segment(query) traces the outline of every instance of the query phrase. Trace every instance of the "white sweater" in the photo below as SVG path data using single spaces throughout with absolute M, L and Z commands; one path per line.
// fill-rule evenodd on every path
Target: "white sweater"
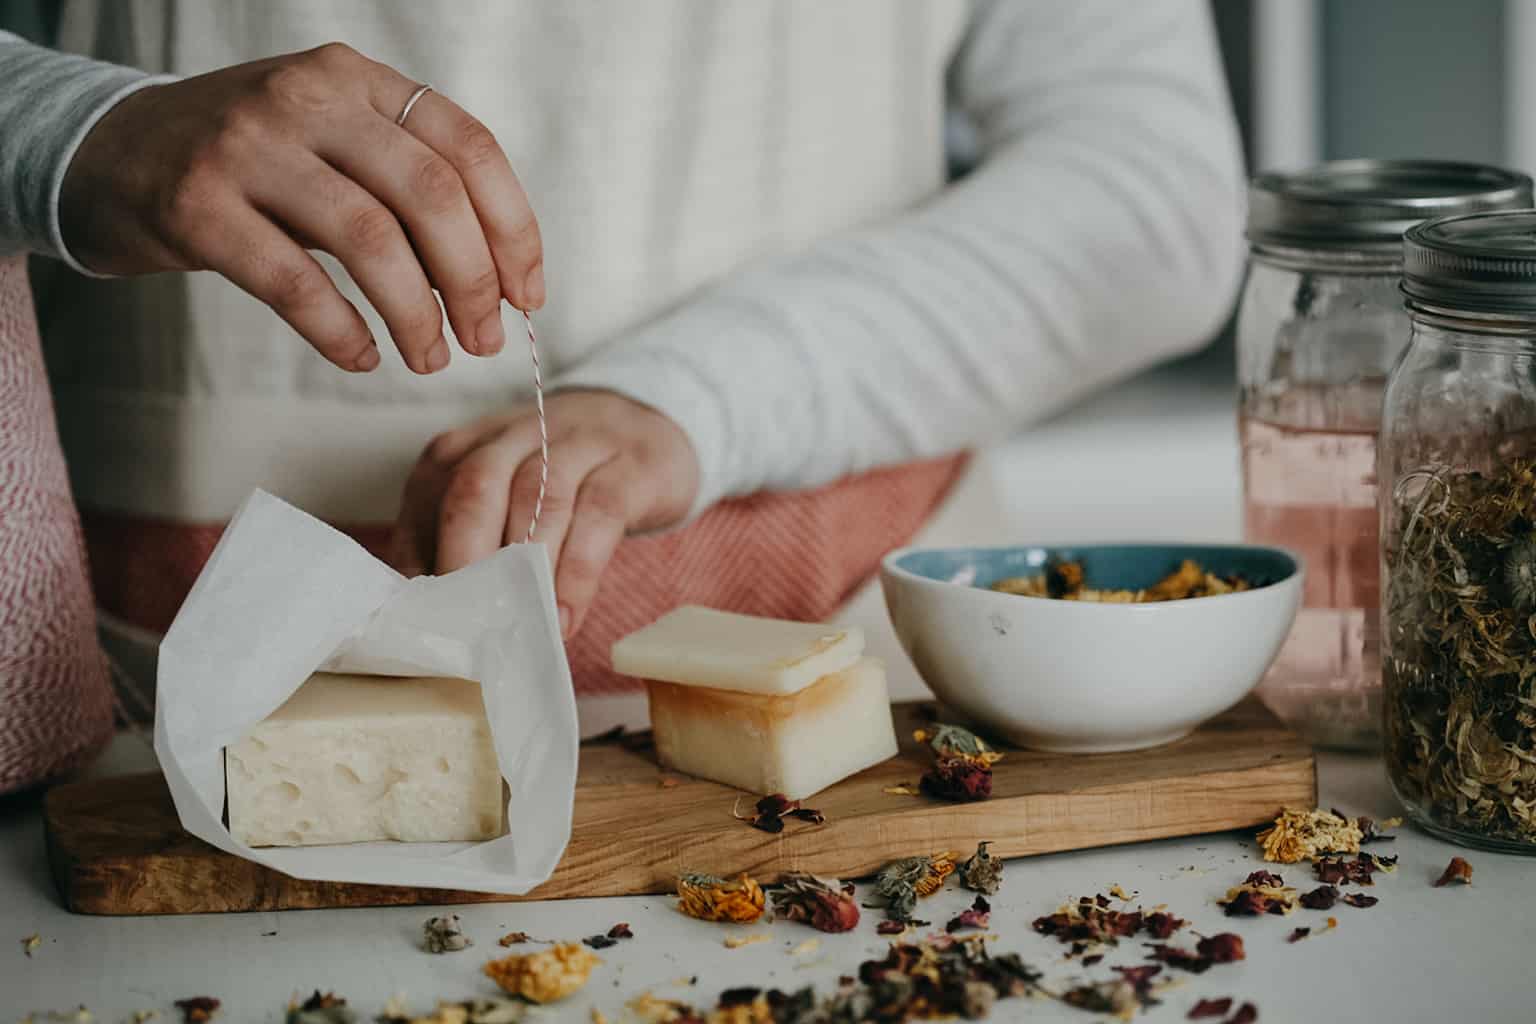
M 229 0 L 80 2 L 66 4 L 63 45 L 114 63 L 181 76 L 338 39 L 439 89 L 493 128 L 524 181 L 544 229 L 549 304 L 535 319 L 557 385 L 610 388 L 662 410 L 684 428 L 702 461 L 700 508 L 726 495 L 817 485 L 858 470 L 988 442 L 1113 380 L 1204 342 L 1225 317 L 1240 274 L 1244 175 L 1205 0 L 838 0 L 459 0 Z M 513 343 L 494 361 L 457 355 L 448 371 L 421 379 L 388 350 L 379 372 L 349 377 L 321 361 L 272 313 L 212 273 L 101 281 L 66 272 L 39 284 L 45 341 L 77 495 L 86 506 L 200 522 L 226 518 L 252 486 L 263 486 L 320 515 L 357 522 L 392 519 L 407 469 L 431 435 L 527 397 L 532 382 L 526 352 Z M 63 254 L 54 216 L 58 182 L 83 128 L 130 83 L 123 73 L 0 38 L 0 246 Z M 967 114 L 978 131 L 980 166 L 956 183 L 945 182 L 945 106 Z M 336 263 L 326 263 L 362 310 L 367 306 Z

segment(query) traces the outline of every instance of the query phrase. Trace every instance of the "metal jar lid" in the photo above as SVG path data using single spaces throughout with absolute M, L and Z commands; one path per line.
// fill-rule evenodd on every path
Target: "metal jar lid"
M 1398 249 L 1405 230 L 1428 219 L 1483 211 L 1526 208 L 1534 206 L 1530 176 L 1485 165 L 1427 160 L 1380 160 L 1356 159 L 1326 163 L 1301 172 L 1261 174 L 1250 183 L 1248 237 L 1256 245 L 1310 249 L 1323 248 Z
M 1408 230 L 1403 243 L 1404 263 L 1402 289 L 1412 304 L 1478 313 L 1525 315 L 1536 314 L 1536 210 L 1519 210 L 1450 217 L 1424 223 Z

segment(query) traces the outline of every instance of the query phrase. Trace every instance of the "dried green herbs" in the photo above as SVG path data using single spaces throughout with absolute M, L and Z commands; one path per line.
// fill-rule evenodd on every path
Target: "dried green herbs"
M 918 856 L 899 859 L 888 864 L 877 873 L 874 889 L 876 895 L 882 900 L 888 918 L 893 921 L 911 922 L 917 899 L 929 895 L 941 888 L 945 880 L 956 868 L 950 853 L 943 853 L 930 856 Z
M 1384 650 L 1383 669 L 1388 768 L 1400 794 L 1433 825 L 1480 837 L 1524 843 L 1536 842 L 1536 576 L 1536 463 L 1528 458 L 1495 453 L 1493 464 L 1481 472 L 1433 467 L 1402 475 L 1391 496 L 1385 540 Z

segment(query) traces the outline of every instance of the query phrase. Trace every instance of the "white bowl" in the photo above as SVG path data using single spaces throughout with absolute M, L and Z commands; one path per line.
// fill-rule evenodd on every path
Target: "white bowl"
M 1236 705 L 1256 686 L 1275 657 L 1294 620 L 1303 586 L 1300 558 L 1281 549 L 1243 545 L 1144 545 L 899 549 L 882 560 L 881 583 L 889 616 L 903 647 L 940 701 L 987 731 L 1024 747 L 1059 752 L 1105 752 L 1147 748 L 1178 740 L 1206 720 Z M 999 578 L 1038 574 L 1050 556 L 1082 562 L 1089 587 L 1135 589 L 1151 585 L 1188 557 L 1217 575 L 1240 575 L 1261 586 L 1234 594 L 1157 603 L 1102 604 L 1019 596 L 986 589 Z

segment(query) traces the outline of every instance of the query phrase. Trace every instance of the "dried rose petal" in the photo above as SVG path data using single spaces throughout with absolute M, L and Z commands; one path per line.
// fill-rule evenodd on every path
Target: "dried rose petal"
M 1288 937 L 1286 941 L 1289 943 L 1295 943 L 1309 936 L 1311 932 L 1310 927 L 1296 927 Z
M 1150 950 L 1149 957 L 1175 968 L 1198 974 L 1203 973 L 1213 965 L 1214 961 L 1208 957 L 1193 953 L 1183 948 L 1160 944 L 1147 944 Z
M 1258 1012 L 1254 1004 L 1245 1002 L 1233 1016 L 1228 1020 L 1226 1024 L 1251 1024 L 1258 1020 Z
M 1223 933 L 1201 939 L 1197 944 L 1197 952 L 1217 963 L 1228 963 L 1246 959 L 1242 937 L 1232 933 Z
M 951 933 L 967 928 L 984 929 L 989 928 L 990 905 L 983 896 L 978 895 L 970 908 L 964 911 L 948 922 L 946 926 L 946 932 Z
M 616 924 L 606 933 L 608 938 L 617 939 L 626 939 L 634 937 L 629 924 L 625 922 L 621 922 Z
M 1187 1018 L 1193 1020 L 1214 1017 L 1225 1017 L 1231 1008 L 1233 1000 L 1229 997 L 1217 999 L 1202 999 L 1191 1009 Z
M 1252 873 L 1247 877 L 1245 884 L 1257 886 L 1272 886 L 1276 887 L 1284 885 L 1281 877 L 1266 870 L 1260 870 Z
M 1351 906 L 1364 909 L 1373 906 L 1379 902 L 1378 898 L 1360 893 L 1350 893 L 1345 895 L 1341 898 L 1343 902 Z
M 753 827 L 771 834 L 776 834 L 782 832 L 785 826 L 782 817 L 770 815 L 758 815 L 749 820 Z
M 1433 883 L 1433 887 L 1442 887 L 1454 882 L 1459 882 L 1463 884 L 1470 884 L 1473 870 L 1469 862 L 1459 856 L 1452 858 L 1438 880 Z
M 758 815 L 780 817 L 798 807 L 798 802 L 789 800 L 783 793 L 775 793 L 761 798 L 755 806 Z
M 594 935 L 581 939 L 583 943 L 593 949 L 603 949 L 618 945 L 618 939 L 605 935 Z
M 790 811 L 787 816 L 815 824 L 822 824 L 826 821 L 824 814 L 818 810 L 803 808 L 797 808 Z
M 1105 954 L 1094 954 L 1083 958 L 1081 962 L 1085 966 L 1093 966 L 1105 960 Z
M 1326 910 L 1333 907 L 1339 896 L 1339 890 L 1331 885 L 1325 885 L 1301 895 L 1299 901 L 1302 906 L 1309 909 Z
M 1269 898 L 1250 891 L 1245 890 L 1236 894 L 1233 899 L 1223 904 L 1226 916 L 1260 916 L 1267 913 L 1276 912 L 1274 908 L 1275 904 Z
M 986 762 L 964 757 L 939 757 L 933 768 L 920 778 L 920 789 L 927 795 L 954 802 L 968 802 L 986 799 L 991 795 L 992 769 Z
M 1156 965 L 1140 965 L 1131 967 L 1117 966 L 1111 969 L 1118 973 L 1139 992 L 1144 992 L 1150 985 L 1152 979 L 1161 972 L 1161 967 Z
M 1169 938 L 1173 933 L 1183 927 L 1187 922 L 1169 913 L 1160 911 L 1144 915 L 1142 924 L 1143 930 L 1154 938 L 1163 939 Z
M 885 935 L 892 935 L 899 934 L 905 931 L 907 926 L 905 923 L 891 920 L 882 920 L 877 923 L 876 930 L 878 934 Z

